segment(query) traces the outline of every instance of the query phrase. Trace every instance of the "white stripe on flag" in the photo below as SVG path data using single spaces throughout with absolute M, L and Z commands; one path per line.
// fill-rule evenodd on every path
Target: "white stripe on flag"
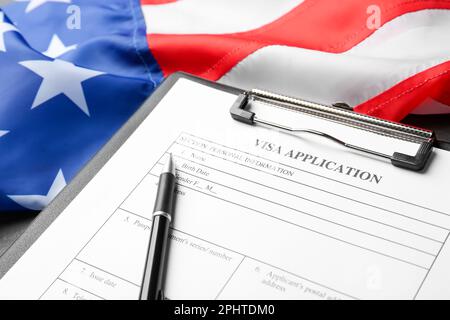
M 356 55 L 361 55 L 367 57 L 398 59 L 426 59 L 448 56 L 448 43 L 450 39 L 450 10 L 424 10 L 402 15 L 387 23 L 368 38 L 347 52 Z
M 430 98 L 429 98 L 420 105 L 413 111 L 410 113 L 417 114 L 445 114 L 450 113 L 450 107 L 445 104 L 439 102 Z
M 255 29 L 270 23 L 290 11 L 304 0 L 189 0 L 184 0 L 165 4 L 157 5 L 143 5 L 143 11 L 147 26 L 147 33 L 172 34 L 216 34 L 240 32 Z M 253 13 L 257 8 L 257 14 Z

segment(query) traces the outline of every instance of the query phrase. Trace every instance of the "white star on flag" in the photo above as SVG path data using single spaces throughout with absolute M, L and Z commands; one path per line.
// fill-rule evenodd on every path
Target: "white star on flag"
M 62 170 L 60 169 L 49 190 L 47 195 L 8 195 L 9 198 L 18 204 L 25 208 L 38 211 L 44 209 L 56 196 L 66 185 L 66 181 L 63 174 Z
M 9 131 L 1 130 L 0 131 L 0 137 L 1 137 L 7 134 Z
M 79 107 L 86 115 L 90 115 L 82 86 L 82 82 L 105 73 L 76 66 L 72 63 L 57 59 L 53 61 L 39 60 L 22 61 L 18 63 L 43 78 L 39 89 L 32 105 L 31 109 L 35 108 L 47 101 L 61 94 L 65 95 Z
M 28 6 L 26 8 L 25 12 L 28 13 L 37 8 L 43 5 L 48 2 L 68 3 L 71 3 L 71 0 L 14 0 L 17 2 L 29 2 Z
M 0 51 L 6 52 L 6 49 L 4 39 L 4 35 L 6 32 L 10 32 L 13 31 L 18 32 L 17 28 L 11 24 L 4 21 L 4 13 L 0 11 Z
M 65 46 L 64 44 L 58 36 L 58 35 L 54 34 L 49 45 L 48 49 L 44 52 L 42 53 L 49 57 L 54 58 L 60 57 L 62 55 L 68 52 L 77 48 L 77 45 Z

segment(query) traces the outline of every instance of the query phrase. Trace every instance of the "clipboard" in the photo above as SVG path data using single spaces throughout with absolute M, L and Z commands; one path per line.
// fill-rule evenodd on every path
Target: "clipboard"
M 388 159 L 395 165 L 405 169 L 418 170 L 423 169 L 427 164 L 432 153 L 435 137 L 432 131 L 407 126 L 355 113 L 349 110 L 348 106 L 342 103 L 328 106 L 258 90 L 247 91 L 195 77 L 184 73 L 179 72 L 168 77 L 141 107 L 80 172 L 72 181 L 33 222 L 29 227 L 0 258 L 0 279 L 4 276 L 9 270 L 64 210 L 68 205 L 108 161 L 154 109 L 179 79 L 186 79 L 220 90 L 236 95 L 236 101 L 230 108 L 230 116 L 237 121 L 252 125 L 262 125 L 293 133 L 303 133 L 319 135 L 351 149 Z M 256 100 L 271 104 L 278 107 L 291 109 L 335 122 L 344 123 L 355 128 L 370 131 L 388 137 L 403 140 L 414 141 L 417 145 L 417 151 L 415 156 L 410 156 L 400 153 L 389 155 L 381 154 L 369 148 L 359 148 L 313 128 L 293 128 L 261 118 L 256 114 L 249 110 L 250 103 Z

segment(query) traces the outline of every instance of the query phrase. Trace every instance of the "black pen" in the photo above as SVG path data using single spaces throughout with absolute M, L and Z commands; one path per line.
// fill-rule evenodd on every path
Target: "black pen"
M 140 300 L 160 300 L 164 299 L 163 292 L 163 278 L 165 270 L 166 259 L 169 227 L 172 219 L 176 180 L 175 173 L 175 169 L 171 154 L 160 175 L 157 194 L 153 214 L 153 219 L 143 279 L 140 294 Z

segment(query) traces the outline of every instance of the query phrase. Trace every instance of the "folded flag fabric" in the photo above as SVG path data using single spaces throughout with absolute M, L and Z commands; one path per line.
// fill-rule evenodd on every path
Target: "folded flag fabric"
M 450 113 L 450 0 L 340 0 L 178 0 L 18 0 L 0 10 L 0 212 L 8 212 L 43 209 L 124 123 L 165 77 L 176 71 L 184 71 L 212 80 L 248 89 L 255 88 L 265 89 L 324 103 L 347 102 L 355 111 L 399 121 L 409 113 Z
M 162 80 L 162 74 L 148 47 L 145 25 L 139 1 L 107 0 L 75 0 L 32 0 L 9 4 L 0 15 L 0 129 L 2 133 L 0 140 L 0 211 L 7 212 L 43 209 L 136 110 Z

